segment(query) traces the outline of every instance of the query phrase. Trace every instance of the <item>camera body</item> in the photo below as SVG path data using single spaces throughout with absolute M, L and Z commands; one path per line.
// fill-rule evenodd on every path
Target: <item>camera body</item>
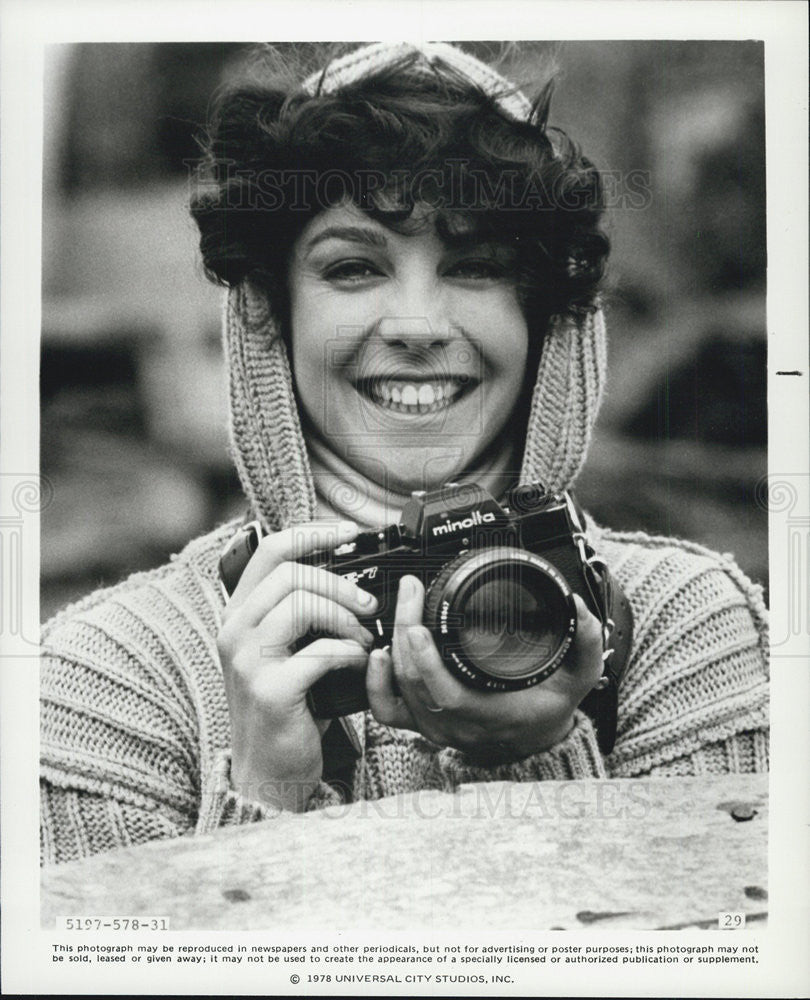
M 446 667 L 468 686 L 491 692 L 519 690 L 541 683 L 558 668 L 576 632 L 577 617 L 573 594 L 578 593 L 603 623 L 606 651 L 612 630 L 609 574 L 587 545 L 582 515 L 569 492 L 548 492 L 538 483 L 516 486 L 507 493 L 502 504 L 480 486 L 448 484 L 433 491 L 415 492 L 405 506 L 399 523 L 359 534 L 355 540 L 332 551 L 315 553 L 299 560 L 342 576 L 375 595 L 379 604 L 374 614 L 359 619 L 374 635 L 377 648 L 391 645 L 399 581 L 405 574 L 418 577 L 426 589 L 423 623 L 430 629 Z M 310 708 L 318 718 L 335 718 L 368 708 L 364 675 L 338 668 L 317 682 L 309 692 Z M 259 544 L 261 528 L 254 522 L 242 527 L 220 560 L 220 578 L 226 595 L 232 593 L 250 556 Z

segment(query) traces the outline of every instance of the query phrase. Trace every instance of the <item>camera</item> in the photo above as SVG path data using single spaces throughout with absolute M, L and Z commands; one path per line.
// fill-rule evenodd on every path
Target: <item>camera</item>
M 570 492 L 547 492 L 539 482 L 516 486 L 507 492 L 502 504 L 479 485 L 448 484 L 438 490 L 414 492 L 402 511 L 399 523 L 359 534 L 356 539 L 329 552 L 317 552 L 299 560 L 345 577 L 378 598 L 376 613 L 359 619 L 375 636 L 375 647 L 387 647 L 392 641 L 398 585 L 404 574 L 417 576 L 425 586 L 424 624 L 429 628 L 447 669 L 466 685 L 487 692 L 515 691 L 537 685 L 557 670 L 576 633 L 577 615 L 573 595 L 577 592 L 602 624 L 606 683 L 615 693 L 620 667 L 629 645 L 631 624 L 628 604 L 587 542 L 583 515 Z M 326 675 L 309 690 L 309 706 L 317 718 L 335 718 L 368 708 L 364 676 L 343 667 Z M 225 594 L 230 596 L 261 537 L 261 527 L 253 521 L 241 528 L 220 558 L 220 578 Z

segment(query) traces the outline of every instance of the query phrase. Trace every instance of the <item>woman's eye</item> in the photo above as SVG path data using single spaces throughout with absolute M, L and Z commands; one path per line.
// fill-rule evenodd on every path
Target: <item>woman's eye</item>
M 362 260 L 345 260 L 337 263 L 326 269 L 324 276 L 328 281 L 349 284 L 361 281 L 368 278 L 380 276 L 382 272 L 377 266 L 368 261 Z

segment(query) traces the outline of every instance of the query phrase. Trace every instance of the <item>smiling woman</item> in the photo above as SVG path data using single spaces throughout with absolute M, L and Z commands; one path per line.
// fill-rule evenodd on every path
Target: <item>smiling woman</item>
M 194 542 L 172 564 L 91 596 L 46 625 L 43 676 L 42 848 L 44 860 L 63 860 L 133 842 L 261 820 L 278 812 L 474 781 L 719 773 L 767 768 L 767 641 L 763 597 L 728 557 L 669 539 L 611 533 L 583 514 L 568 493 L 584 461 L 605 378 L 605 329 L 598 291 L 609 243 L 599 228 L 604 205 L 599 173 L 564 134 L 546 126 L 550 90 L 543 80 L 533 101 L 472 55 L 447 44 L 382 43 L 351 50 L 312 76 L 266 73 L 223 94 L 211 127 L 204 166 L 207 181 L 192 203 L 207 273 L 228 287 L 225 323 L 233 450 L 257 544 L 224 601 L 216 572 L 224 545 L 246 534 L 233 522 Z M 530 686 L 473 686 L 447 668 L 439 628 L 424 627 L 426 612 L 449 622 L 424 563 L 467 557 L 486 548 L 481 583 L 459 632 L 491 658 L 494 639 L 505 675 L 537 671 Z M 343 677 L 357 673 L 369 707 L 331 724 L 314 712 L 310 691 L 328 675 Z M 411 567 L 398 577 L 390 642 L 383 645 L 382 598 L 357 584 L 386 573 L 381 550 Z M 556 578 L 564 644 L 550 674 L 531 658 L 545 655 L 552 616 L 534 583 Z M 381 557 L 342 574 L 329 559 L 349 554 Z M 419 520 L 428 506 L 438 519 L 425 550 Z M 610 694 L 607 712 L 591 709 L 598 692 Z

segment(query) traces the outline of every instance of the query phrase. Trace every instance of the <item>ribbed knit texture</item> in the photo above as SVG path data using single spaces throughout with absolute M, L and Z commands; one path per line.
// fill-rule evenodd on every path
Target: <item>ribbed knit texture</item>
M 265 806 L 241 799 L 230 785 L 230 724 L 216 640 L 223 605 L 215 574 L 220 551 L 235 529 L 234 522 L 192 543 L 168 565 L 95 593 L 55 617 L 44 627 L 41 684 L 41 847 L 44 862 L 64 861 L 161 837 L 208 832 L 220 826 L 273 820 Z M 577 711 L 570 735 L 548 751 L 512 764 L 485 768 L 456 750 L 436 747 L 417 734 L 380 725 L 368 712 L 350 718 L 362 750 L 349 793 L 358 800 L 429 788 L 450 790 L 465 782 L 736 773 L 767 770 L 767 657 L 766 614 L 761 594 L 729 559 L 692 544 L 634 534 L 617 534 L 589 525 L 591 538 L 628 595 L 635 619 L 634 644 L 620 689 L 619 726 L 614 753 L 602 758 L 590 718 Z M 245 282 L 228 294 L 224 330 L 230 376 L 231 432 L 234 457 L 248 501 L 270 529 L 312 519 L 316 496 L 295 402 L 288 360 L 266 294 Z M 558 490 L 571 485 L 584 460 L 601 393 L 605 367 L 605 332 L 600 311 L 584 319 L 554 319 L 544 341 L 523 457 L 522 476 Z M 397 42 L 351 53 L 319 81 L 322 88 L 402 54 Z M 472 58 L 449 56 L 444 46 L 421 46 L 434 69 L 445 59 L 458 69 Z M 309 809 L 341 801 L 341 792 L 321 782 L 310 799 Z M 473 59 L 472 79 L 501 91 L 502 79 Z M 527 106 L 513 93 L 512 114 L 524 116 Z
M 221 606 L 215 571 L 219 551 L 236 526 L 231 524 L 191 544 L 172 564 L 96 593 L 45 626 L 42 678 L 42 850 L 45 861 L 64 861 L 120 846 L 273 817 L 261 805 L 242 801 L 229 785 L 230 725 L 215 641 Z M 452 789 L 465 782 L 488 780 L 537 780 L 735 773 L 767 770 L 767 651 L 765 613 L 760 593 L 730 560 L 688 543 L 597 530 L 592 534 L 629 597 L 636 621 L 636 638 L 620 693 L 619 730 L 615 751 L 605 759 L 599 753 L 591 720 L 578 712 L 570 736 L 551 750 L 514 764 L 487 768 L 472 764 L 460 751 L 435 747 L 416 734 L 379 725 L 369 714 L 353 717 L 364 752 L 355 772 L 353 797 L 370 799 L 423 788 Z M 313 808 L 340 801 L 339 794 L 322 783 L 309 805 Z
M 424 74 L 441 72 L 444 67 L 472 81 L 491 97 L 495 98 L 503 110 L 518 120 L 526 120 L 531 112 L 531 103 L 516 87 L 493 69 L 459 48 L 443 42 L 379 42 L 357 48 L 341 58 L 333 61 L 323 71 L 314 74 L 304 81 L 303 87 L 309 94 L 330 93 L 416 53 L 420 55 L 410 71 Z
M 246 280 L 228 294 L 225 321 L 225 344 L 230 383 L 230 426 L 233 457 L 251 507 L 270 530 L 312 520 L 315 509 L 315 492 L 294 395 L 286 349 L 265 292 Z

